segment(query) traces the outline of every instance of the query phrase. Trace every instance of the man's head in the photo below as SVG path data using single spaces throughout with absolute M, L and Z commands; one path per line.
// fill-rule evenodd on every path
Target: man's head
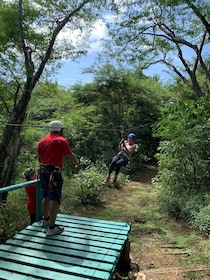
M 59 121 L 57 120 L 53 120 L 55 121 L 51 121 L 48 125 L 49 131 L 52 132 L 62 132 L 63 128 L 64 128 L 63 124 Z

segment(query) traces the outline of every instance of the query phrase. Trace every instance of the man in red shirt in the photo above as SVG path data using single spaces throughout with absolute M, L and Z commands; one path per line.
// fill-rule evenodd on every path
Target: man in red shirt
M 49 123 L 48 127 L 50 131 L 50 134 L 41 139 L 38 144 L 38 157 L 40 165 L 40 170 L 39 174 L 40 178 L 40 182 L 43 190 L 43 200 L 42 205 L 44 218 L 41 225 L 43 227 L 49 226 L 46 235 L 53 235 L 58 234 L 64 231 L 64 228 L 59 226 L 55 224 L 56 219 L 59 208 L 61 198 L 63 181 L 61 173 L 61 168 L 62 170 L 65 155 L 77 168 L 78 166 L 78 161 L 72 151 L 69 145 L 67 139 L 63 135 L 63 130 L 64 126 L 61 122 L 56 120 Z

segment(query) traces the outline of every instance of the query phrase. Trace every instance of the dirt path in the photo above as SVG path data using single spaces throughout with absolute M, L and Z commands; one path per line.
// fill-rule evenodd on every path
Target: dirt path
M 158 191 L 154 191 L 155 186 L 151 184 L 151 179 L 156 175 L 156 168 L 153 166 L 147 166 L 143 171 L 121 189 L 117 190 L 112 190 L 112 196 L 117 203 L 113 206 L 113 201 L 110 203 L 113 208 L 113 212 L 112 217 L 118 218 L 131 224 L 131 234 L 130 238 L 131 246 L 132 269 L 129 273 L 129 279 L 142 280 L 193 280 L 197 279 L 210 280 L 210 267 L 208 261 L 199 262 L 195 256 L 199 257 L 202 252 L 197 250 L 208 250 L 202 253 L 208 254 L 210 249 L 210 244 L 207 238 L 196 232 L 186 225 L 163 216 L 160 212 L 158 201 Z M 201 242 L 206 242 L 209 248 L 200 248 Z M 119 279 L 128 279 L 123 276 L 118 275 Z M 190 243 L 194 243 L 194 248 Z M 127 209 L 125 212 L 121 209 Z

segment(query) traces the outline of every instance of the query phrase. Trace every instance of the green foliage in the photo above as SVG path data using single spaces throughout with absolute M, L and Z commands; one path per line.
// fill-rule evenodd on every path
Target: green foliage
M 194 219 L 194 224 L 202 231 L 206 232 L 206 234 L 210 235 L 210 214 L 209 216 L 210 210 L 210 203 L 209 205 L 202 207 L 196 216 L 195 221 Z
M 79 136 L 81 147 L 81 154 L 92 160 L 101 160 L 108 163 L 117 151 L 118 142 L 122 138 L 127 138 L 128 133 L 133 132 L 137 133 L 137 142 L 139 145 L 139 152 L 145 156 L 144 158 L 152 157 L 156 151 L 158 141 L 152 135 L 151 125 L 159 118 L 159 107 L 160 101 L 165 99 L 166 94 L 162 85 L 158 82 L 144 76 L 141 71 L 127 70 L 122 68 L 118 68 L 108 64 L 95 71 L 95 79 L 94 84 L 82 87 L 77 85 L 73 89 L 74 96 L 81 105 L 82 109 L 85 106 L 91 106 L 93 109 L 87 117 L 90 121 L 87 125 L 90 129 L 79 132 Z M 136 165 L 139 163 L 136 160 Z
M 204 204 L 200 205 L 199 211 L 198 211 L 196 216 L 195 217 L 195 221 L 194 219 L 193 224 L 197 226 L 201 231 L 203 231 L 209 235 L 210 235 L 210 214 L 209 216 L 210 210 L 210 194 L 206 194 L 203 199 L 203 203 Z
M 74 174 L 74 175 L 71 180 L 71 184 L 72 186 L 65 190 L 64 191 L 64 203 L 65 206 L 65 197 L 69 196 L 68 197 L 68 203 L 70 203 L 70 205 L 76 206 L 80 205 L 87 206 L 100 206 L 101 204 L 101 198 L 100 191 L 103 186 L 102 184 L 104 176 L 96 169 L 98 168 L 92 167 L 91 166 L 81 171 L 78 174 Z
M 191 223 L 195 224 L 198 222 L 197 226 L 206 230 L 208 226 L 206 219 L 205 213 L 207 213 L 204 197 L 209 194 L 210 180 L 210 145 L 209 141 L 210 127 L 210 97 L 206 96 L 197 101 L 181 101 L 178 103 L 172 103 L 165 106 L 162 113 L 162 119 L 156 127 L 156 135 L 161 138 L 159 153 L 157 155 L 159 162 L 159 176 L 162 187 L 161 198 L 166 209 L 172 214 L 177 217 L 186 219 Z M 205 223 L 202 226 L 202 221 Z M 202 213 L 204 215 L 202 220 Z
M 3 204 L 0 205 L 0 243 L 3 242 L 8 239 L 13 237 L 15 233 L 21 230 L 27 225 L 30 223 L 30 219 L 28 214 L 26 202 L 26 193 L 24 189 L 18 189 L 20 190 L 13 191 L 8 193 L 7 203 L 5 205 Z
M 18 41 L 18 27 L 17 23 L 18 21 L 17 6 L 13 4 L 12 4 L 9 6 L 5 3 L 2 1 L 0 4 L 0 23 L 1 27 L 0 34 L 0 43 L 1 41 L 0 47 L 1 51 L 7 44 L 7 43 L 11 43 L 16 40 Z

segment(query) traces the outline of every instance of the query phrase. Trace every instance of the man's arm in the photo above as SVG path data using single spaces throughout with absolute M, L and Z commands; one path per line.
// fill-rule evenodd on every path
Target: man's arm
M 126 140 L 122 139 L 121 140 L 118 145 L 118 151 L 124 150 L 123 149 L 124 145 L 124 141 Z
M 72 153 L 73 154 L 69 154 L 65 156 L 74 164 L 75 168 L 77 168 L 79 164 L 79 163 L 75 155 Z

